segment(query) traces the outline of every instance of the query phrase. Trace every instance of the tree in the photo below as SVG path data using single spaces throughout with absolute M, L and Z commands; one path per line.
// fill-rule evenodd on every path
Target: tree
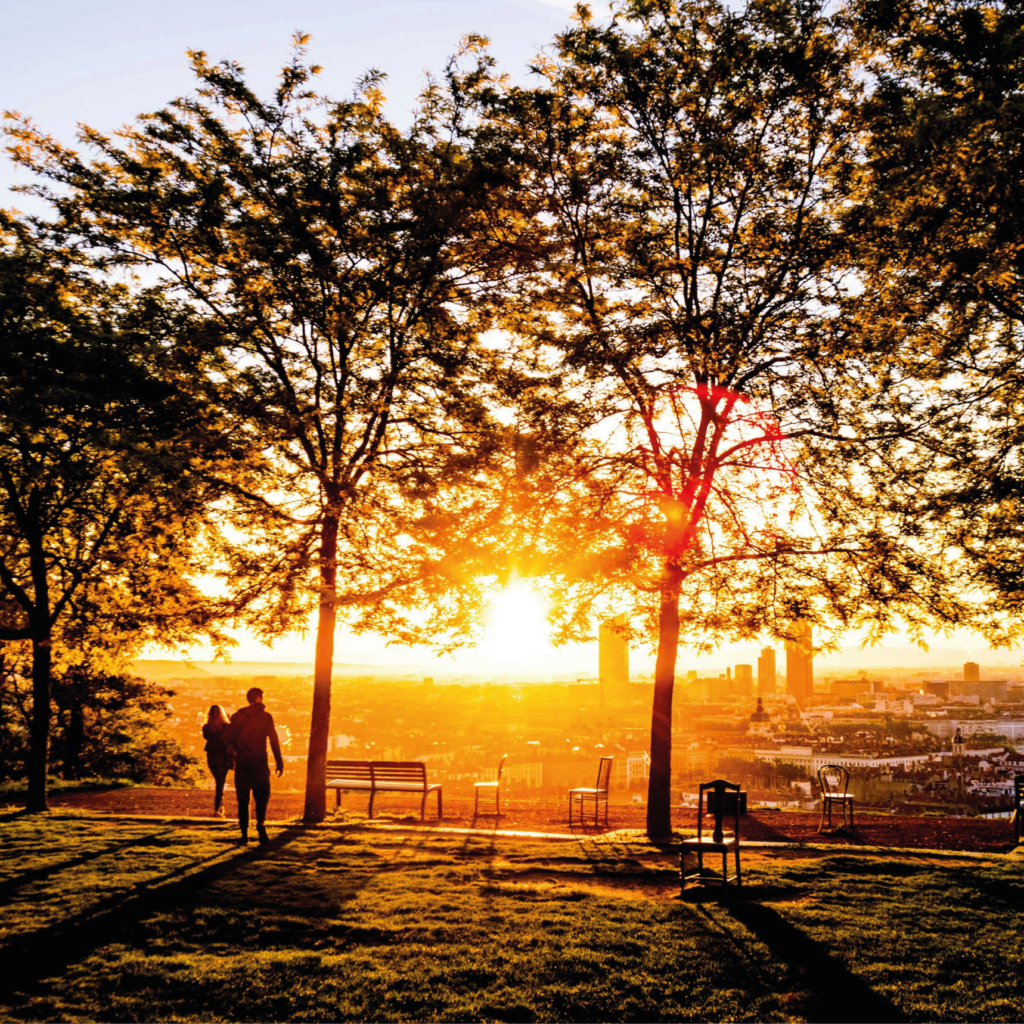
M 849 231 L 857 241 L 857 271 L 865 290 L 850 306 L 851 329 L 865 335 L 886 333 L 899 344 L 903 377 L 925 383 L 898 414 L 906 425 L 925 416 L 943 423 L 917 451 L 916 485 L 929 495 L 930 507 L 946 518 L 964 584 L 988 600 L 992 613 L 990 634 L 1007 642 L 1019 627 L 1024 601 L 1020 496 L 1024 483 L 1021 359 L 1024 349 L 1023 228 L 1019 191 L 1024 155 L 1024 15 L 1017 5 L 970 0 L 917 4 L 863 0 L 852 5 L 865 55 L 864 77 L 873 85 L 863 109 L 867 157 L 857 201 L 846 214 Z
M 173 741 L 161 736 L 160 725 L 171 713 L 168 701 L 173 692 L 141 678 L 97 670 L 82 664 L 68 664 L 58 655 L 53 664 L 51 692 L 53 714 L 49 762 L 50 772 L 68 781 L 95 777 L 128 779 L 157 784 L 192 781 L 198 773 L 198 762 Z M 24 779 L 32 717 L 31 648 L 27 643 L 8 643 L 0 666 L 0 779 Z
M 32 653 L 31 725 L 28 758 L 29 810 L 45 810 L 51 707 L 51 673 L 56 647 L 62 659 L 85 661 L 101 651 L 116 663 L 155 635 L 168 644 L 200 630 L 220 641 L 213 604 L 203 598 L 189 578 L 202 570 L 196 546 L 206 505 L 216 494 L 193 468 L 203 463 L 210 438 L 217 438 L 217 458 L 226 463 L 223 424 L 210 431 L 210 416 L 190 385 L 205 360 L 202 330 L 191 311 L 172 308 L 153 293 L 133 296 L 74 265 L 72 252 L 50 247 L 26 224 L 5 216 L 0 223 L 0 496 L 0 641 L 29 641 Z
M 900 612 L 956 622 L 970 611 L 952 598 L 941 560 L 909 543 L 919 509 L 906 498 L 878 504 L 878 490 L 903 469 L 884 391 L 876 359 L 849 342 L 842 317 L 850 252 L 839 219 L 852 196 L 858 167 L 855 63 L 842 23 L 813 2 L 751 2 L 742 8 L 706 1 L 634 0 L 608 26 L 595 24 L 581 5 L 579 26 L 559 36 L 555 56 L 540 61 L 541 89 L 513 90 L 496 105 L 494 120 L 516 140 L 539 256 L 514 325 L 543 351 L 557 353 L 569 400 L 583 395 L 592 412 L 586 473 L 574 468 L 549 516 L 546 567 L 557 574 L 567 635 L 587 633 L 603 595 L 630 592 L 643 635 L 657 637 L 647 832 L 654 838 L 670 833 L 671 706 L 679 638 L 689 635 L 700 645 L 767 632 L 787 639 L 794 621 L 831 615 L 841 628 L 870 621 L 889 629 Z
M 490 62 L 481 55 L 464 75 L 453 62 L 442 84 L 429 84 L 415 123 L 403 134 L 383 117 L 379 74 L 369 73 L 352 99 L 338 103 L 311 91 L 317 69 L 304 62 L 305 37 L 297 37 L 294 56 L 269 102 L 254 95 L 237 64 L 211 65 L 200 51 L 191 58 L 201 89 L 111 138 L 87 130 L 82 138 L 100 154 L 90 163 L 22 122 L 14 128 L 17 158 L 61 187 L 46 194 L 66 224 L 113 264 L 145 268 L 218 321 L 231 352 L 232 407 L 245 415 L 264 444 L 273 469 L 258 489 L 235 490 L 234 524 L 250 538 L 232 557 L 227 579 L 248 620 L 266 639 L 307 622 L 311 609 L 317 614 L 313 704 L 306 786 L 305 820 L 323 820 L 334 636 L 339 609 L 352 614 L 360 627 L 393 627 L 402 639 L 465 631 L 473 594 L 465 581 L 488 548 L 474 538 L 489 531 L 494 506 L 482 472 L 501 437 L 489 420 L 485 398 L 499 353 L 477 341 L 488 320 L 482 281 L 494 275 L 477 227 L 501 178 L 466 150 L 465 99 L 487 84 Z M 403 610 L 418 605 L 432 608 L 420 617 Z M 472 58 L 481 41 L 470 38 L 465 51 Z

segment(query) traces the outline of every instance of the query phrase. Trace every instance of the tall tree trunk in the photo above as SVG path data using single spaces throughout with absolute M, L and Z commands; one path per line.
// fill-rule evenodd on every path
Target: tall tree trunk
M 651 762 L 648 795 L 647 818 L 647 836 L 652 839 L 663 839 L 671 836 L 671 758 L 672 706 L 679 633 L 679 587 L 682 575 L 677 566 L 668 565 L 665 570 L 660 599 L 658 647 L 656 663 L 651 733 Z
M 30 748 L 28 762 L 28 784 L 27 809 L 30 813 L 47 811 L 47 782 L 48 752 L 51 716 L 51 641 L 48 629 L 45 636 L 33 639 L 33 703 L 30 734 Z
M 82 757 L 85 733 L 82 685 L 76 677 L 72 681 L 65 748 L 64 778 L 81 779 L 82 771 Z
M 304 822 L 311 824 L 322 822 L 326 815 L 326 772 L 330 719 L 334 640 L 336 621 L 336 590 L 338 529 L 339 523 L 337 515 L 327 515 L 322 525 L 320 553 L 320 567 L 321 585 L 316 640 L 313 701 L 310 728 L 305 797 Z

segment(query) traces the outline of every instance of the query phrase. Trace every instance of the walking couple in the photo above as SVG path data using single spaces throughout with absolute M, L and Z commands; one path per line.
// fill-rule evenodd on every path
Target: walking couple
M 222 806 L 225 781 L 228 771 L 234 768 L 238 815 L 242 844 L 248 843 L 250 793 L 255 800 L 257 836 L 261 846 L 270 841 L 265 827 L 265 817 L 270 795 L 270 773 L 267 749 L 268 740 L 276 762 L 276 775 L 281 777 L 284 767 L 279 742 L 272 718 L 263 705 L 263 690 L 254 686 L 246 694 L 248 705 L 229 718 L 219 705 L 212 706 L 202 731 L 206 744 L 207 762 L 215 781 L 215 815 L 224 817 Z

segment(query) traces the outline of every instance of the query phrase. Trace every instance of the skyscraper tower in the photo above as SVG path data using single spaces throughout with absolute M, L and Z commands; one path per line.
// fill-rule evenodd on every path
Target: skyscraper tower
M 758 658 L 757 665 L 758 693 L 761 697 L 774 695 L 776 691 L 777 676 L 776 661 L 776 653 L 774 648 L 764 648 Z
M 804 620 L 798 620 L 792 624 L 793 639 L 786 641 L 786 666 L 787 692 L 792 695 L 801 707 L 813 692 L 813 645 L 811 624 Z
M 971 662 L 965 662 L 963 668 L 964 682 L 971 681 L 976 682 L 980 681 L 980 667 L 979 663 Z
M 753 690 L 753 668 L 749 665 L 735 665 L 733 692 L 739 695 L 751 697 Z
M 629 698 L 629 651 L 628 640 L 625 633 L 628 623 L 625 615 L 619 615 L 602 623 L 599 628 L 599 677 L 600 693 L 602 702 L 615 702 Z

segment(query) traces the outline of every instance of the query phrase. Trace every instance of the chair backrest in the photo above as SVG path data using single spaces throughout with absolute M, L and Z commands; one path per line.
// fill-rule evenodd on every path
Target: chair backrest
M 850 774 L 848 769 L 842 765 L 828 764 L 820 767 L 817 773 L 823 796 L 846 794 L 848 791 Z
M 613 758 L 610 756 L 600 758 L 598 774 L 595 789 L 606 791 L 608 790 Z
M 724 839 L 723 825 L 723 817 L 725 810 L 725 793 L 730 792 L 735 793 L 734 805 L 733 809 L 735 817 L 734 834 L 738 843 L 739 835 L 739 814 L 741 785 L 732 783 L 722 779 L 718 779 L 711 782 L 701 783 L 699 787 L 698 812 L 698 838 L 702 837 L 702 828 L 704 805 L 704 796 L 706 791 L 713 791 L 715 796 L 714 811 L 713 841 L 720 844 Z
M 505 754 L 501 759 L 497 771 L 497 781 L 500 782 L 502 775 L 503 767 L 509 755 Z

